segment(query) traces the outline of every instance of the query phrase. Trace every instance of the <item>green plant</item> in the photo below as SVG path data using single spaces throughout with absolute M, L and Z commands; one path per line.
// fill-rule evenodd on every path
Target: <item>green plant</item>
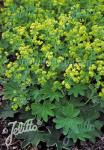
M 104 108 L 104 73 L 104 18 L 103 13 L 104 7 L 103 0 L 79 0 L 81 1 L 73 0 L 32 0 L 13 0 L 5 0 L 4 4 L 4 8 L 1 8 L 2 30 L 2 37 L 0 43 L 0 79 L 4 87 L 4 97 L 10 101 L 12 109 L 15 110 L 24 109 L 24 111 L 30 111 L 38 120 L 38 118 L 48 123 L 49 118 L 53 117 L 53 124 L 55 130 L 55 124 L 57 129 L 64 129 L 59 134 L 63 133 L 67 137 L 76 141 L 77 139 L 84 140 L 88 139 L 93 140 L 97 136 L 99 136 L 101 124 L 98 119 L 99 117 L 99 112 Z M 89 108 L 92 109 L 97 106 L 98 108 L 95 113 L 92 110 L 92 115 L 87 115 L 90 113 Z M 82 110 L 86 109 L 87 114 Z

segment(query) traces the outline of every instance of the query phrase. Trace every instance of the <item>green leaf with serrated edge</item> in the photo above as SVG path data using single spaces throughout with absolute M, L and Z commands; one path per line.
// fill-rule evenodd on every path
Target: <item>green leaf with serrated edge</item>
M 59 101 L 59 99 L 63 97 L 62 93 L 58 91 L 54 91 L 53 92 L 51 83 L 47 83 L 40 91 L 42 95 L 42 98 L 45 99 L 49 98 L 51 102 L 52 101 L 54 100 Z
M 49 133 L 46 140 L 45 138 L 46 143 L 48 147 L 51 146 L 56 145 L 57 149 L 57 150 L 61 150 L 62 148 L 70 150 L 69 149 L 69 148 L 72 144 L 72 141 L 70 140 L 66 143 L 65 144 L 64 139 L 60 140 L 61 132 L 60 130 L 57 130 L 51 127 L 47 127 L 47 130 L 48 128 L 50 135 Z
M 78 97 L 78 94 L 82 96 L 84 96 L 85 92 L 85 91 L 88 87 L 86 85 L 82 85 L 78 84 L 80 85 L 75 85 L 69 90 L 68 94 L 71 95 L 73 94 L 75 97 Z
M 50 116 L 54 116 L 54 111 L 53 110 L 55 109 L 55 105 L 53 104 L 46 103 L 42 104 L 34 103 L 31 105 L 32 111 L 32 115 L 34 115 L 40 118 L 42 118 L 46 123 L 48 121 L 48 117 Z
M 24 139 L 23 143 L 22 144 L 22 148 L 24 148 L 30 144 L 31 144 L 35 147 L 37 147 L 37 145 L 38 145 L 40 141 L 44 141 L 44 139 L 45 133 L 38 131 L 34 132 L 36 131 L 32 131 L 32 133 L 30 130 L 29 132 L 23 133 L 16 136 L 17 139 Z
M 86 114 L 87 112 L 85 109 L 83 113 L 82 111 L 78 111 L 78 107 L 76 110 L 75 106 L 72 105 L 74 104 L 71 104 L 68 106 L 69 105 L 63 106 L 63 110 L 61 107 L 60 112 L 61 113 L 57 112 L 59 113 L 56 112 L 56 119 L 55 117 L 54 121 L 56 124 L 56 129 L 63 129 L 63 134 L 67 136 L 68 138 L 72 138 L 75 143 L 78 138 L 81 140 L 85 141 L 87 139 L 92 139 L 90 140 L 94 141 L 95 137 L 100 135 L 99 132 L 100 134 L 100 129 L 102 125 L 103 124 L 99 121 L 96 121 L 96 118 L 97 120 L 99 116 L 93 109 L 90 113 Z M 89 117 L 91 114 L 92 111 L 95 114 L 91 117 Z M 83 106 L 82 109 L 84 109 Z M 84 116 L 84 114 L 85 112 L 85 115 Z M 85 116 L 86 115 L 86 117 L 83 117 Z M 88 108 L 87 106 L 86 108 Z
M 70 147 L 72 143 L 70 142 L 66 143 L 68 144 L 66 146 L 65 144 L 62 139 L 62 141 L 60 141 L 60 138 L 61 134 L 60 130 L 57 130 L 53 128 L 47 127 L 48 131 L 48 133 L 43 132 L 38 130 L 35 132 L 33 132 L 23 133 L 16 136 L 17 139 L 23 139 L 24 141 L 22 143 L 22 148 L 24 148 L 30 144 L 31 144 L 35 147 L 37 147 L 40 141 L 45 142 L 46 142 L 47 146 L 48 147 L 56 145 L 57 149 L 58 150 L 62 150 L 62 148 L 68 149 L 69 150 L 69 145 Z

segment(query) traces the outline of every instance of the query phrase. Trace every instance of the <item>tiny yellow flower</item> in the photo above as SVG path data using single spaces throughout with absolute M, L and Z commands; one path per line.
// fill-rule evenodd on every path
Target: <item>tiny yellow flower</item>
M 67 83 L 65 83 L 65 87 L 66 89 L 70 89 L 72 87 Z
M 12 62 L 10 62 L 7 66 L 7 68 L 10 68 L 12 66 Z
M 13 100 L 13 102 L 17 102 L 17 98 L 13 98 L 12 102 Z
M 11 106 L 13 107 L 12 108 L 14 111 L 18 109 L 19 106 L 16 104 Z
M 62 85 L 66 84 L 65 83 L 65 81 L 62 81 Z

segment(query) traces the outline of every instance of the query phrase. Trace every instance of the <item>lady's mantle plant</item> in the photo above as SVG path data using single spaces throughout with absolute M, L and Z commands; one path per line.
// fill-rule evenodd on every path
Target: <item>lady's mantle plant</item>
M 12 105 L 12 109 L 15 110 L 25 107 L 25 111 L 31 111 L 36 118 L 48 122 L 49 118 L 53 118 L 53 127 L 55 123 L 56 129 L 64 129 L 59 133 L 62 133 L 69 138 L 71 138 L 75 141 L 78 139 L 82 140 L 89 139 L 93 140 L 97 136 L 99 135 L 101 124 L 97 119 L 99 118 L 99 111 L 102 111 L 104 98 L 104 4 L 103 0 L 79 0 L 81 1 L 73 0 L 22 0 L 5 0 L 4 4 L 4 8 L 1 9 L 2 27 L 2 37 L 0 43 L 0 79 L 4 87 L 4 95 L 9 100 Z

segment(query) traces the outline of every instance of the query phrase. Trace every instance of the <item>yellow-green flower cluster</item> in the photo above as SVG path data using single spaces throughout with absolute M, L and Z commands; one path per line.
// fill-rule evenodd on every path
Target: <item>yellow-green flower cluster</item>
M 99 92 L 99 96 L 102 97 L 104 97 L 104 86 L 101 90 L 101 92 Z
M 94 73 L 96 69 L 96 65 L 92 64 L 89 68 L 89 75 L 90 77 L 94 77 L 95 73 Z
M 4 5 L 7 6 L 12 5 L 13 1 L 14 0 L 5 0 L 4 3 L 5 1 Z
M 65 0 L 52 0 L 53 4 L 56 5 L 64 5 L 65 4 Z
M 91 1 L 86 5 L 79 1 L 79 2 L 64 0 L 52 0 L 48 1 L 44 0 L 34 0 L 26 1 L 28 0 L 23 0 L 17 4 L 11 0 L 5 0 L 5 7 L 2 11 L 2 18 L 4 26 L 2 36 L 2 42 L 0 45 L 0 55 L 5 54 L 7 57 L 4 64 L 6 69 L 3 73 L 7 78 L 7 82 L 9 80 L 17 84 L 20 88 L 25 89 L 24 93 L 28 93 L 27 91 L 28 87 L 43 88 L 48 83 L 52 83 L 51 88 L 55 92 L 59 91 L 62 92 L 62 88 L 67 94 L 67 91 L 70 91 L 73 86 L 80 85 L 88 85 L 92 84 L 93 88 L 98 89 L 96 95 L 103 99 L 104 99 L 104 34 L 104 21 L 102 13 L 103 5 L 101 0 L 98 1 L 99 5 L 95 2 Z M 16 97 L 13 96 L 14 100 L 12 101 L 17 104 Z M 15 7 L 10 7 L 11 4 Z M 89 13 L 94 12 L 92 15 Z M 16 109 L 17 105 L 13 108 Z M 10 58 L 11 54 L 13 58 Z M 83 7 L 86 9 L 81 9 Z M 88 6 L 90 5 L 90 9 Z M 95 80 L 95 82 L 92 81 Z
M 64 76 L 66 77 L 66 76 L 73 80 L 75 83 L 79 83 L 80 79 L 81 69 L 80 65 L 76 63 L 77 64 L 72 65 L 72 64 L 69 65 L 65 72 Z
M 18 68 L 18 64 L 15 62 L 9 62 L 7 65 L 7 69 L 5 73 L 5 75 L 7 78 L 11 78 L 14 71 Z
M 19 50 L 20 55 L 25 58 L 28 58 L 29 54 L 32 54 L 33 53 L 33 49 L 31 48 L 27 45 L 27 46 L 24 45 L 20 47 Z
M 23 36 L 25 36 L 26 31 L 25 33 L 25 27 L 19 26 L 20 27 L 15 27 L 14 30 L 15 31 L 20 35 Z

